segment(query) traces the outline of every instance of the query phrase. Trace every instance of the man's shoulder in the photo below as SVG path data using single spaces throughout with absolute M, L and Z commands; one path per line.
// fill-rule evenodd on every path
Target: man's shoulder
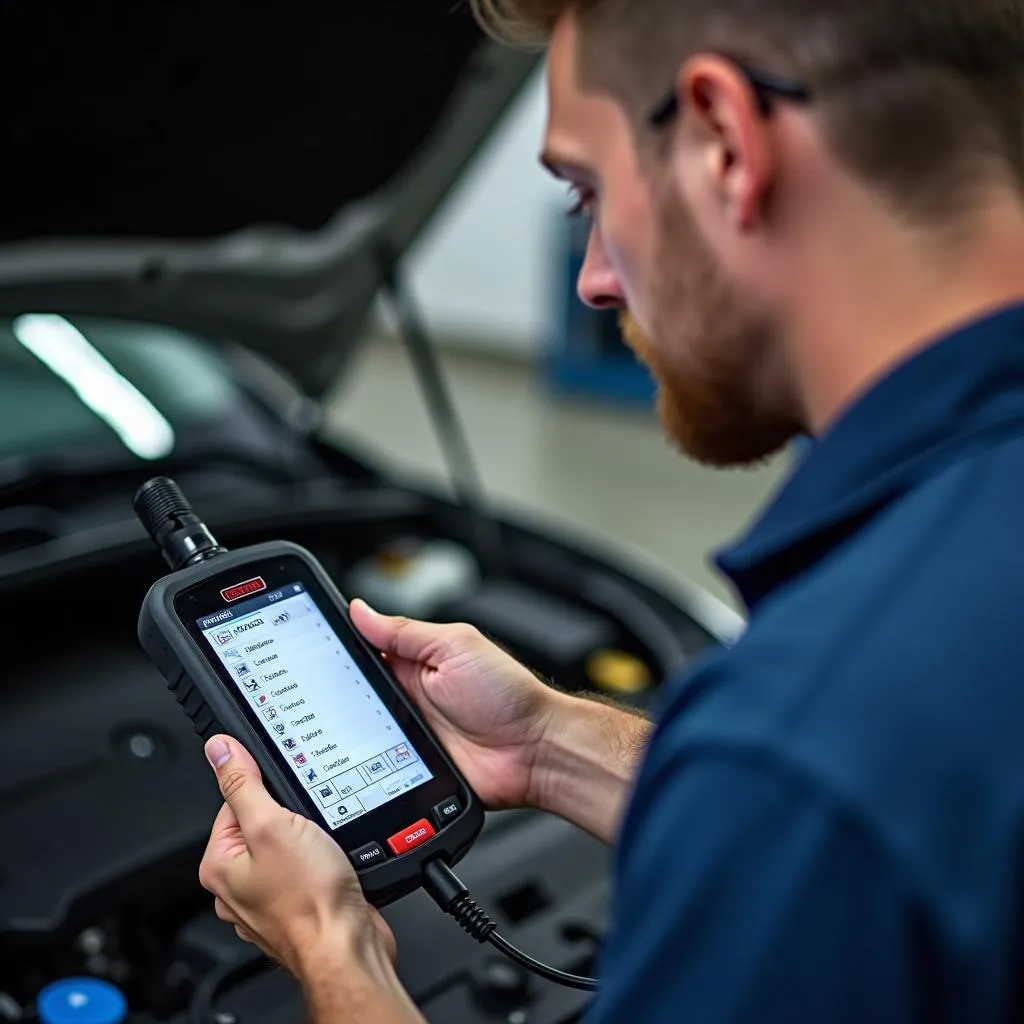
M 1024 466 L 1024 437 L 960 460 L 892 502 L 826 552 L 813 567 L 777 590 L 760 605 L 745 634 L 729 649 L 714 652 L 671 685 L 665 708 L 669 716 L 683 715 L 688 724 L 768 736 L 794 736 L 834 725 L 848 732 L 862 723 L 872 731 L 913 712 L 918 726 L 906 739 L 927 739 L 947 710 L 955 726 L 978 730 L 997 724 L 964 712 L 983 697 L 1015 707 L 1024 703 Z
M 1024 497 L 1024 443 L 1018 442 L 965 459 L 890 505 L 812 569 L 765 601 L 743 638 L 731 649 L 714 653 L 670 689 L 652 751 L 653 758 L 713 751 L 757 759 L 797 777 L 850 809 L 905 858 L 932 860 L 948 849 L 948 830 L 967 814 L 978 829 L 999 829 L 1024 814 L 1024 747 L 1019 738 L 1024 709 L 1024 516 L 1013 496 Z M 1019 465 L 1019 478 L 1006 470 Z

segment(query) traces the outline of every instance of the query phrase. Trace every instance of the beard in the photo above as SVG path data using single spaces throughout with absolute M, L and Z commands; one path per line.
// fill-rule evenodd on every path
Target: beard
M 654 249 L 650 287 L 651 335 L 647 336 L 628 312 L 621 313 L 620 324 L 626 343 L 653 374 L 658 386 L 658 411 L 665 432 L 684 454 L 702 464 L 722 468 L 757 464 L 775 454 L 801 432 L 798 419 L 782 410 L 778 394 L 772 395 L 768 360 L 779 352 L 779 333 L 770 317 L 747 302 L 725 274 L 678 195 L 670 188 L 659 201 L 656 216 L 658 234 Z

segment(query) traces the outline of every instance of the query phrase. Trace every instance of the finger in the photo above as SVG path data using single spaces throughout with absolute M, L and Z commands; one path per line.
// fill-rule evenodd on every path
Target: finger
M 230 924 L 238 925 L 240 919 L 234 913 L 220 897 L 215 897 L 214 907 L 216 915 L 220 920 Z
M 243 836 L 255 829 L 279 808 L 264 786 L 259 768 L 249 752 L 239 743 L 230 737 L 219 735 L 210 739 L 205 747 L 207 757 L 216 774 L 222 796 L 233 813 Z
M 357 599 L 351 602 L 349 610 L 353 623 L 366 640 L 386 655 L 392 655 L 413 662 L 426 662 L 443 646 L 446 627 L 403 617 L 387 616 L 375 611 L 364 601 Z
M 225 802 L 221 807 L 211 829 L 211 833 L 200 864 L 198 875 L 200 883 L 207 891 L 215 893 L 220 883 L 226 858 L 245 851 L 245 845 L 233 811 Z
M 212 846 L 223 843 L 226 839 L 232 841 L 241 837 L 238 821 L 234 811 L 229 804 L 225 802 L 221 806 L 212 826 L 210 840 L 208 846 Z

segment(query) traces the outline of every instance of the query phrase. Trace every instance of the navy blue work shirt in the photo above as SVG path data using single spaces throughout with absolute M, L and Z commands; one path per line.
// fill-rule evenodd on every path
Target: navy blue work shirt
M 1024 308 L 1004 308 L 928 346 L 875 385 L 815 444 L 748 535 L 717 560 L 750 609 L 749 629 L 733 648 L 715 652 L 667 690 L 618 845 L 613 923 L 588 1024 L 991 1024 L 1024 1018 Z

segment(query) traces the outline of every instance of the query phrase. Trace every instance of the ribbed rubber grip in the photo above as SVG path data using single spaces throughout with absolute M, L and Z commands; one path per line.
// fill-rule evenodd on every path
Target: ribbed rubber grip
M 193 509 L 177 484 L 167 477 L 158 477 L 149 481 L 140 488 L 133 499 L 133 508 L 141 522 L 152 538 L 157 538 L 161 530 L 175 519 L 188 515 L 194 515 Z
M 168 678 L 168 687 L 192 723 L 195 730 L 204 740 L 223 730 L 199 691 L 185 675 L 183 671 L 179 671 L 174 678 Z
M 192 723 L 195 730 L 204 740 L 217 733 L 225 731 L 216 718 L 198 689 L 186 674 L 183 667 L 154 627 L 151 619 L 144 616 L 140 631 L 140 641 L 147 654 L 164 679 L 167 686 Z

